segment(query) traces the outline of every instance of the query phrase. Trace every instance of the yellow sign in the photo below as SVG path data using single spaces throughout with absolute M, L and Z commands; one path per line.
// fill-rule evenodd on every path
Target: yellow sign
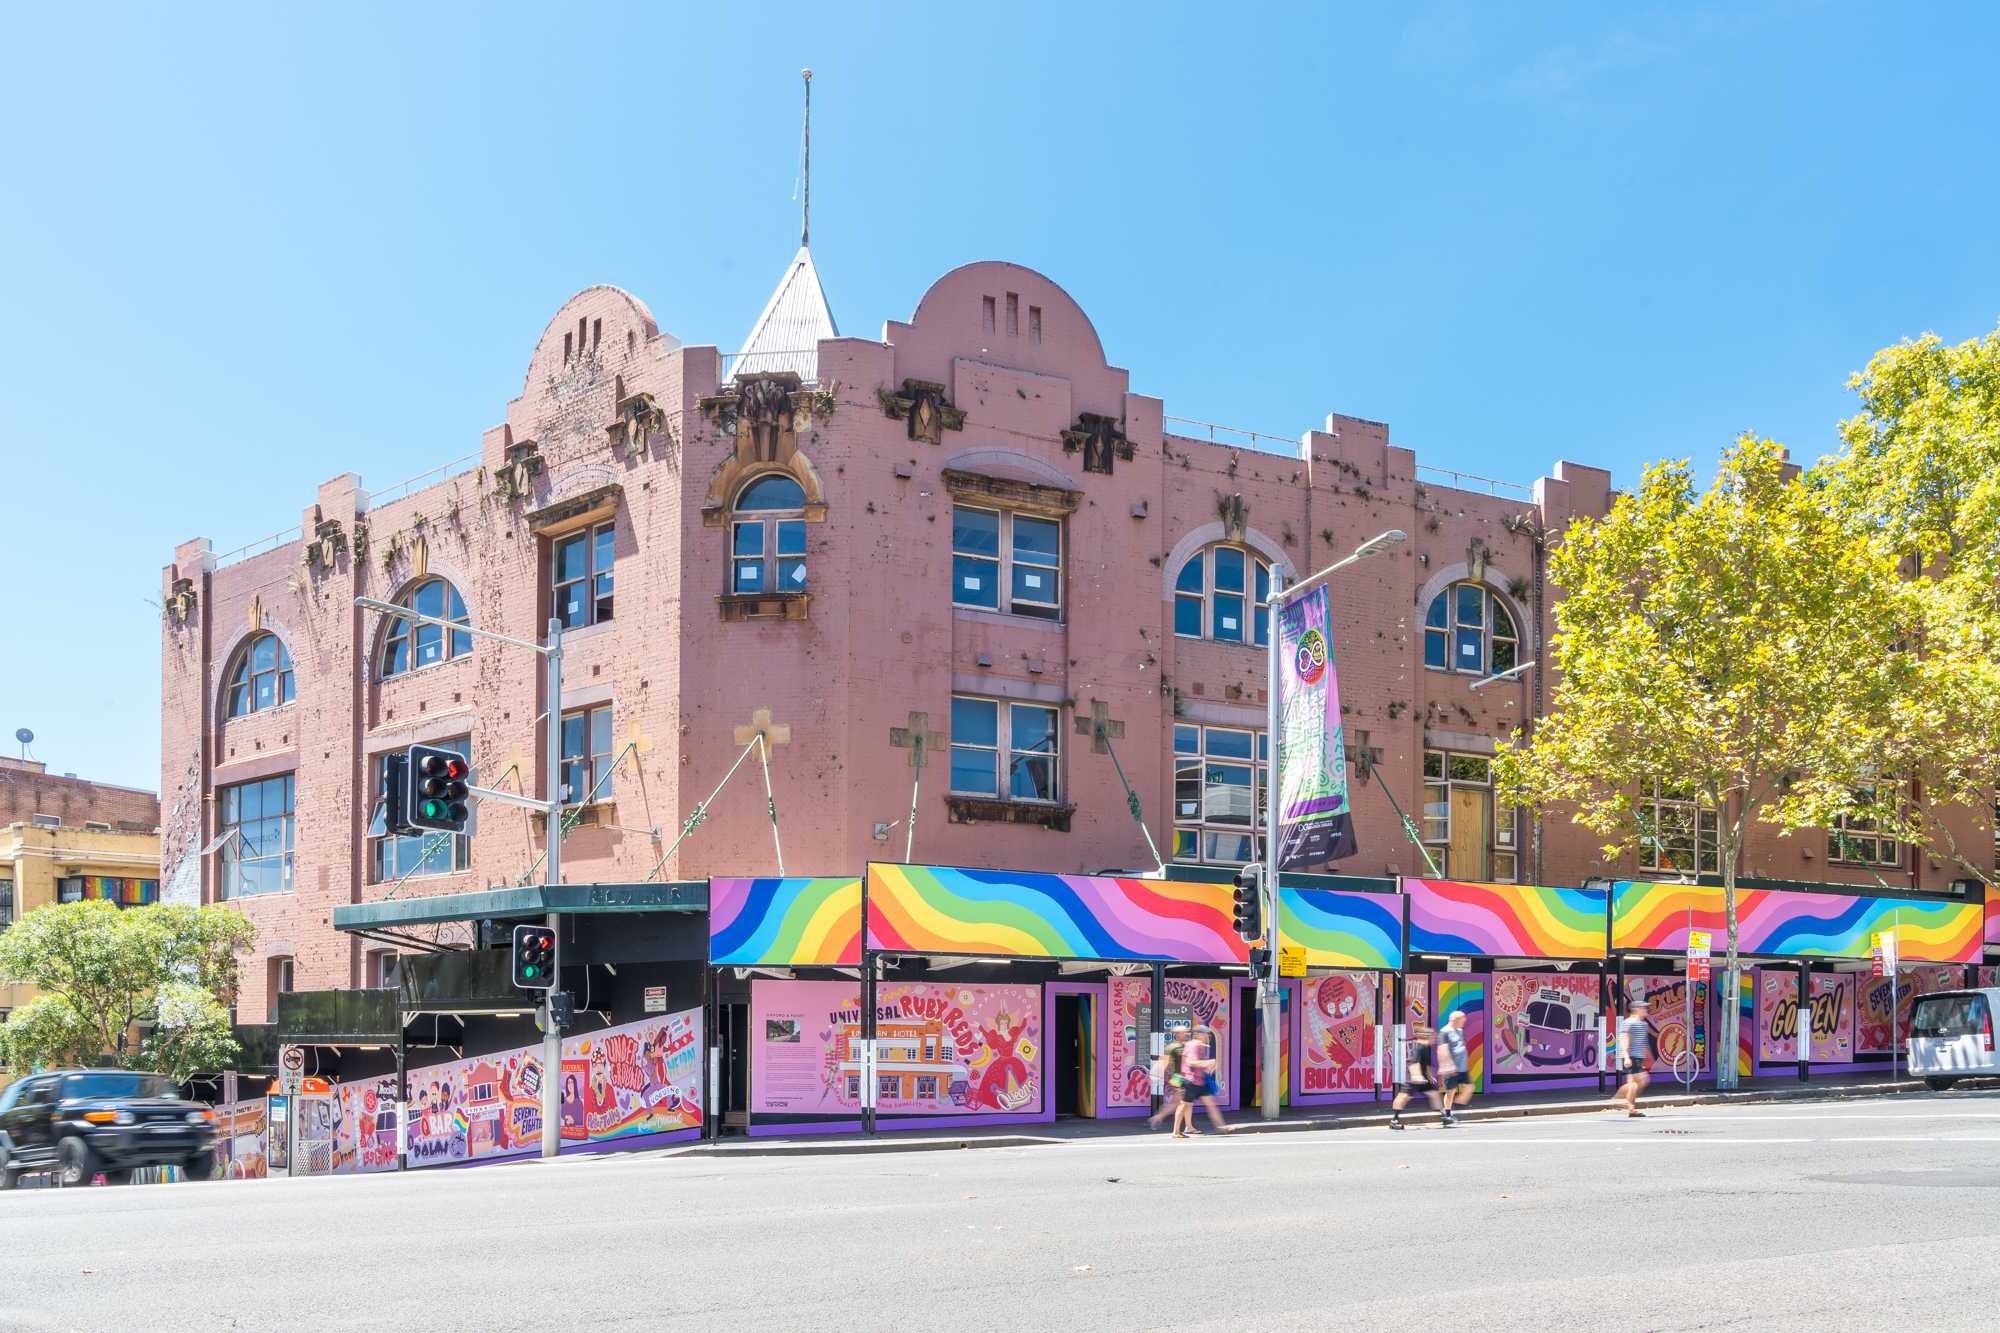
M 1688 936 L 1688 949 L 1701 949 L 1705 950 L 1711 947 L 1712 936 L 1710 932 L 1700 931 L 1691 931 Z
M 1307 973 L 1307 948 L 1303 946 L 1279 946 L 1279 976 L 1284 977 L 1305 977 Z

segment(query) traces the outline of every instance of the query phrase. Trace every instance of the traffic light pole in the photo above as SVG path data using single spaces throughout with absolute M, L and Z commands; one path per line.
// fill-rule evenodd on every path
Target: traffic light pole
M 544 801 L 478 786 L 469 788 L 470 794 L 544 811 L 546 851 L 544 885 L 560 884 L 562 712 L 561 707 L 562 624 L 553 616 L 548 622 L 546 644 L 532 643 L 420 613 L 411 608 L 360 596 L 353 604 L 412 621 L 442 626 L 449 631 L 465 632 L 542 654 L 547 664 L 547 748 L 544 767 Z M 544 993 L 538 1015 L 543 1034 L 541 1106 L 542 1112 L 541 1155 L 545 1158 L 557 1157 L 560 1146 L 560 1095 L 561 1037 L 555 1023 L 550 997 L 560 987 L 562 951 L 559 914 L 549 912 L 545 923 L 557 937 L 552 975 L 557 985 Z

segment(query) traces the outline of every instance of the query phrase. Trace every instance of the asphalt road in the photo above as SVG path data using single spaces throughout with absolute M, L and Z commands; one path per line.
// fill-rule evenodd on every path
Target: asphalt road
M 1526 1119 L 1396 1133 L 1378 1128 L 1172 1140 L 1155 1134 L 1006 1149 L 725 1160 L 629 1154 L 401 1175 L 19 1192 L 0 1199 L 0 1328 L 144 1332 L 187 1329 L 602 1330 L 759 1329 L 1041 1329 L 1314 1330 L 1404 1327 L 1511 1329 L 1993 1329 L 2000 1320 L 2000 1092 L 1962 1092 L 1863 1100 Z

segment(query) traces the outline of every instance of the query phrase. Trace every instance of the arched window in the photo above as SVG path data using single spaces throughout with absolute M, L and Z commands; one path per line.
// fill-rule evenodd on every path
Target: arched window
M 453 628 L 448 632 L 440 625 L 399 618 L 390 622 L 384 650 L 382 674 L 385 678 L 471 653 L 471 633 Z M 421 615 L 450 619 L 454 624 L 469 624 L 469 618 L 458 590 L 444 579 L 431 579 L 416 585 L 398 601 Z
M 1182 567 L 1176 580 L 1174 625 L 1176 636 L 1261 645 L 1268 643 L 1270 567 L 1245 548 L 1223 545 L 1196 552 Z
M 1433 599 L 1425 620 L 1425 660 L 1427 669 L 1461 672 L 1483 676 L 1512 669 L 1518 662 L 1518 631 L 1502 600 L 1483 585 L 1467 582 L 1448 586 Z
M 806 588 L 806 524 L 803 518 L 806 494 L 798 482 L 787 474 L 766 474 L 750 482 L 737 496 L 732 530 L 730 591 L 737 593 L 801 592 Z
M 227 716 L 232 718 L 293 701 L 294 679 L 292 664 L 286 646 L 273 634 L 265 633 L 256 636 L 242 649 L 229 679 Z

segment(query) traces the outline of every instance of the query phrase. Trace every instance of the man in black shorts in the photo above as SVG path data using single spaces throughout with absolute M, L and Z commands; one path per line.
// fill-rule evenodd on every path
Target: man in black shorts
M 1472 1082 L 1467 1044 L 1463 1032 L 1466 1022 L 1464 1011 L 1453 1010 L 1439 1031 L 1436 1052 L 1445 1102 L 1441 1119 L 1444 1127 L 1450 1127 L 1458 1123 L 1453 1111 L 1455 1105 L 1461 1106 L 1469 1102 L 1472 1092 Z
M 1416 1092 L 1425 1095 L 1434 1110 L 1442 1109 L 1442 1098 L 1430 1075 L 1433 1033 L 1428 1028 L 1416 1028 L 1413 1034 L 1414 1039 L 1407 1049 L 1406 1081 L 1393 1098 L 1389 1128 L 1396 1131 L 1405 1129 L 1400 1113 Z

